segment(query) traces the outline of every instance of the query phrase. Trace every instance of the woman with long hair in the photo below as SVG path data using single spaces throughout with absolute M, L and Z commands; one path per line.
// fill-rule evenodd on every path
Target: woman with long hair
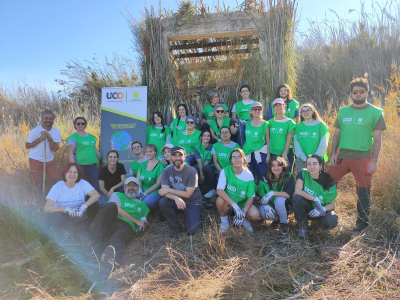
M 294 147 L 297 159 L 297 172 L 304 168 L 305 162 L 308 156 L 315 154 L 323 158 L 324 162 L 328 162 L 328 157 L 326 153 L 330 137 L 329 131 L 329 127 L 324 123 L 315 107 L 310 102 L 302 105 L 300 109 L 301 117 L 301 122 L 296 127 L 294 134 Z
M 282 157 L 276 156 L 271 159 L 268 164 L 267 169 L 259 182 L 257 192 L 261 198 L 261 205 L 259 209 L 261 217 L 266 220 L 274 220 L 272 226 L 280 224 L 279 232 L 285 235 L 290 232 L 287 224 L 288 218 L 289 205 L 291 205 L 291 198 L 294 192 L 295 182 L 294 177 L 290 172 L 288 164 Z M 279 218 L 279 222 L 275 217 L 277 211 Z
M 253 233 L 253 229 L 249 221 L 257 221 L 260 217 L 259 211 L 253 204 L 255 193 L 255 183 L 253 175 L 248 169 L 248 164 L 244 152 L 239 148 L 232 150 L 230 157 L 231 165 L 223 169 L 220 173 L 217 188 L 217 193 L 218 197 L 216 203 L 217 208 L 221 219 L 221 233 L 225 232 L 229 229 L 230 225 L 228 218 L 229 213 L 233 211 L 235 216 L 233 221 L 234 225 L 240 226 L 243 225 L 246 230 Z
M 161 149 L 165 144 L 169 144 L 171 140 L 171 128 L 165 125 L 164 118 L 161 112 L 157 111 L 153 113 L 151 121 L 152 123 L 151 125 L 147 126 L 146 131 L 147 144 L 153 144 L 157 147 L 158 151 L 157 155 L 160 160 L 164 158 Z
M 186 152 L 186 156 L 185 163 L 193 167 L 196 163 L 196 160 L 194 151 L 194 147 L 200 143 L 200 137 L 201 131 L 197 130 L 196 127 L 197 119 L 193 116 L 188 116 L 185 121 L 186 123 L 186 130 L 177 133 L 175 146 L 180 146 L 184 148 Z
M 167 166 L 173 164 L 171 153 L 171 151 L 174 146 L 171 144 L 167 144 L 161 148 L 162 153 L 163 151 L 164 159 L 160 161 L 165 164 Z
M 210 130 L 212 138 L 218 141 L 221 139 L 220 130 L 223 126 L 229 127 L 231 131 L 231 135 L 236 135 L 238 129 L 235 125 L 235 122 L 230 118 L 225 116 L 225 111 L 226 111 L 225 107 L 226 105 L 219 103 L 214 106 L 214 112 L 216 117 L 215 119 L 210 121 L 208 124 L 210 126 Z
M 221 136 L 221 141 L 217 142 L 218 143 L 213 144 L 212 152 L 211 152 L 213 159 L 215 169 L 218 174 L 222 169 L 231 165 L 230 158 L 231 152 L 235 149 L 240 147 L 238 143 L 231 141 L 231 135 L 229 127 L 224 126 L 220 128 Z
M 307 236 L 308 225 L 308 217 L 314 220 L 319 220 L 321 227 L 328 230 L 336 227 L 338 223 L 338 217 L 335 212 L 335 200 L 337 196 L 337 191 L 336 186 L 330 174 L 322 171 L 323 161 L 321 157 L 315 154 L 309 156 L 306 160 L 307 169 L 303 169 L 298 174 L 296 180 L 295 195 L 292 200 L 293 208 L 296 220 L 300 230 L 298 236 L 303 237 Z
M 186 130 L 186 119 L 190 114 L 188 108 L 186 104 L 181 103 L 178 106 L 177 112 L 178 116 L 177 118 L 173 119 L 170 125 L 170 127 L 172 131 L 172 138 L 171 143 L 176 146 L 178 132 L 179 133 L 181 133 Z

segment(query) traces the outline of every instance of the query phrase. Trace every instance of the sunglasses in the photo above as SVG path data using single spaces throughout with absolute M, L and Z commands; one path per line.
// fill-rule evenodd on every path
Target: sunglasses
M 193 121 L 190 121 L 186 122 L 186 124 L 194 124 L 194 122 Z
M 256 111 L 262 111 L 262 108 L 251 108 L 251 110 Z
M 224 110 L 216 110 L 216 113 L 224 113 Z
M 359 94 L 363 95 L 366 91 L 367 90 L 358 90 L 354 91 L 353 89 L 352 94 L 355 95 Z
M 238 160 L 242 159 L 242 156 L 236 156 L 238 157 L 232 156 L 232 158 L 230 159 L 234 160 Z
M 86 125 L 86 123 L 84 122 L 78 122 L 75 124 L 79 126 L 80 125 Z

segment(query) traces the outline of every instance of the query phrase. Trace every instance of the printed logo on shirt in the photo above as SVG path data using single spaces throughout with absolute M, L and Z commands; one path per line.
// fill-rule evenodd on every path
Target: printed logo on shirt
M 140 175 L 140 179 L 143 180 L 145 179 L 144 175 Z
M 182 144 L 186 141 L 182 140 L 178 142 L 180 143 L 178 144 Z
M 304 190 L 306 190 L 304 191 L 313 196 L 314 196 L 314 191 L 311 190 L 307 187 L 306 186 Z
M 227 157 L 227 153 L 219 153 L 219 156 L 222 157 Z
M 343 123 L 351 123 L 352 122 L 352 118 L 343 118 Z
M 241 191 L 241 196 L 244 196 L 245 195 L 245 191 Z
M 155 133 L 151 133 L 150 136 L 152 137 L 156 137 L 158 135 Z
M 314 137 L 317 137 L 317 133 L 315 132 L 314 131 L 312 136 Z
M 183 129 L 182 126 L 177 126 L 177 127 L 178 130 L 182 130 Z
M 236 187 L 229 185 L 227 185 L 227 189 L 233 192 L 236 192 Z
M 270 129 L 272 132 L 276 131 L 276 128 L 272 128 Z
M 246 135 L 251 135 L 251 131 L 247 130 L 245 132 Z
M 288 112 L 292 111 L 290 110 L 292 109 L 288 108 Z
M 283 128 L 280 128 L 279 131 L 280 133 L 283 132 Z
M 308 132 L 300 132 L 299 135 L 302 136 L 308 136 Z
M 125 202 L 125 206 L 124 204 L 125 207 L 135 208 L 135 204 L 133 203 Z M 140 208 L 138 208 L 137 211 L 140 211 Z
M 358 124 L 363 124 L 363 119 L 362 118 L 358 118 L 357 122 L 355 123 Z
M 150 177 L 148 177 L 148 181 L 151 181 L 152 178 Z
M 94 143 L 94 141 L 82 141 L 82 144 L 85 145 L 93 145 Z

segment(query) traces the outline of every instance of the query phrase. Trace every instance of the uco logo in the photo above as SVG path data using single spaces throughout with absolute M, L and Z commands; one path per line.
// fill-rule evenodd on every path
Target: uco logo
M 132 203 L 130 203 L 126 202 L 125 205 L 125 207 L 128 207 L 135 208 L 135 205 Z
M 82 144 L 86 145 L 90 145 L 90 142 L 88 141 L 82 141 Z M 93 142 L 92 143 L 93 145 Z
M 236 192 L 236 188 L 230 185 L 229 186 L 228 184 L 227 189 L 233 192 Z
M 352 120 L 352 118 L 343 118 L 343 122 L 351 122 Z
M 273 133 L 276 129 L 277 128 L 271 128 L 271 130 Z
M 246 130 L 245 133 L 246 135 L 250 135 L 251 133 L 251 131 Z
M 156 137 L 158 135 L 155 133 L 151 133 L 150 136 L 152 137 Z
M 308 132 L 300 132 L 299 135 L 302 136 L 308 136 Z
M 307 187 L 306 186 L 304 190 L 306 190 L 304 191 L 313 196 L 314 194 L 314 192 Z
M 227 154 L 225 153 L 219 153 L 219 156 L 222 157 L 227 157 Z
M 118 93 L 116 92 L 112 93 L 106 93 L 107 100 L 108 99 L 122 99 L 124 98 L 124 94 L 121 92 Z

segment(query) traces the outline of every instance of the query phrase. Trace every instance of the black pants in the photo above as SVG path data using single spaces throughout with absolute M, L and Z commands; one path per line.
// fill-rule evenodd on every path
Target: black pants
M 213 190 L 211 189 L 216 189 L 217 185 L 216 175 L 214 171 L 214 167 L 209 165 L 204 165 L 203 168 L 203 173 L 206 180 L 207 181 L 208 191 Z M 199 173 L 199 168 L 196 164 L 196 166 L 192 166 L 197 170 L 198 175 Z
M 196 204 L 186 203 L 186 208 L 183 210 L 178 209 L 175 201 L 169 199 L 163 196 L 160 200 L 159 205 L 161 213 L 163 214 L 167 221 L 169 226 L 172 230 L 179 231 L 180 227 L 179 225 L 178 214 L 183 212 L 185 221 L 188 234 L 193 235 L 202 227 L 202 204 Z
M 130 224 L 122 220 L 117 219 L 118 213 L 118 208 L 116 203 L 107 203 L 102 209 L 99 214 L 98 219 L 93 232 L 92 237 L 92 246 L 98 258 L 99 259 L 106 246 L 111 245 L 115 248 L 116 253 L 115 262 L 119 263 L 122 260 L 123 254 L 126 248 L 126 244 L 133 238 L 135 234 Z
M 334 210 L 326 212 L 325 216 L 316 218 L 309 218 L 308 214 L 313 208 L 310 200 L 308 200 L 299 195 L 295 195 L 292 199 L 292 206 L 294 211 L 295 217 L 299 227 L 303 229 L 307 229 L 308 225 L 308 219 L 314 220 L 318 220 L 320 222 L 320 226 L 325 229 L 331 229 L 335 228 L 338 224 L 338 217 Z

